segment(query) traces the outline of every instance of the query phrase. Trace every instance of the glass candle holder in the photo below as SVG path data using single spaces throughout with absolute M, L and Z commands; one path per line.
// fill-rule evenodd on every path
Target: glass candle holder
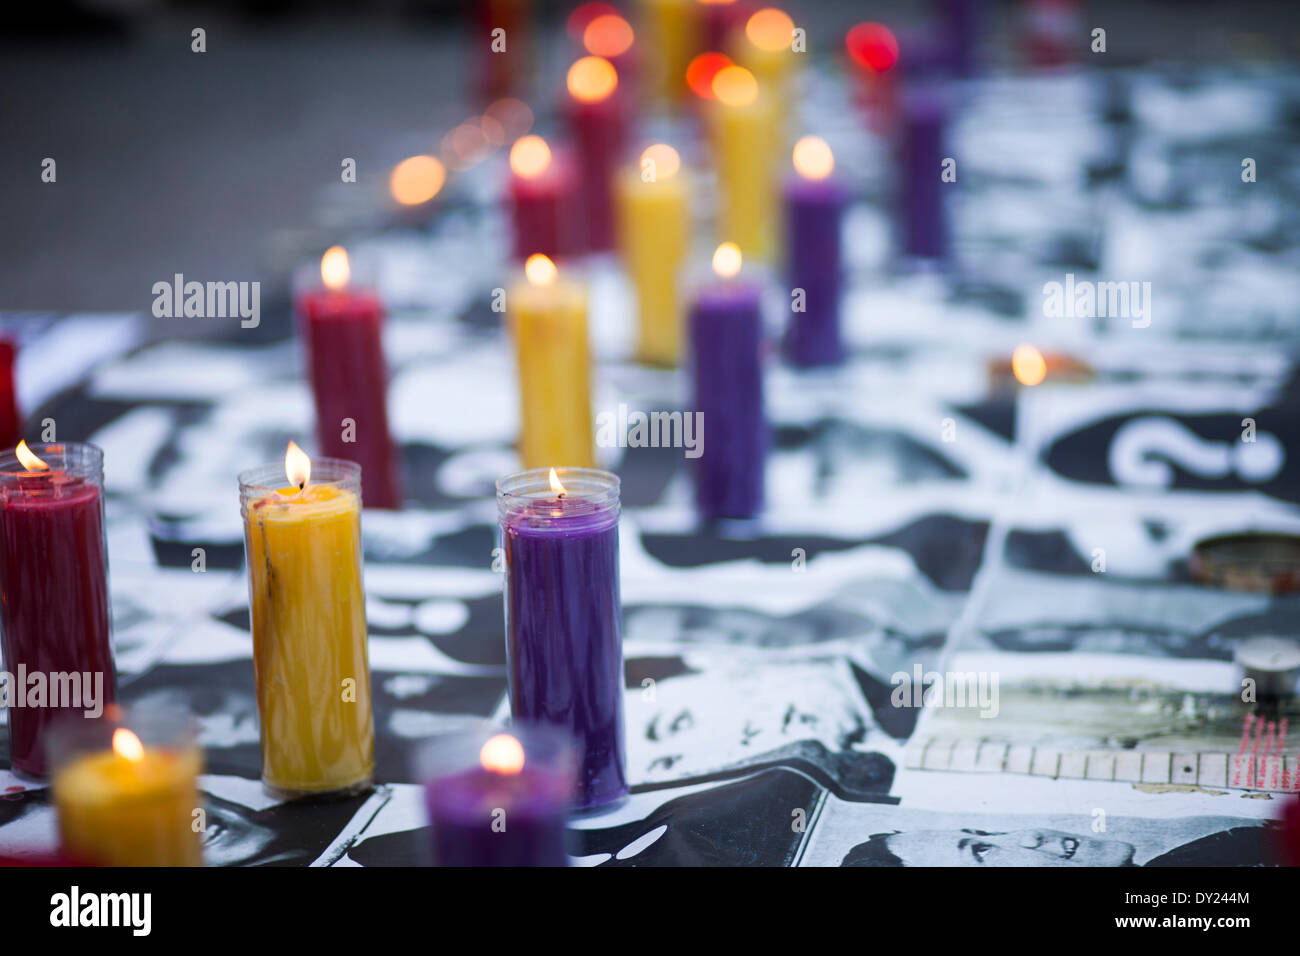
M 106 550 L 103 516 L 103 453 L 94 445 L 74 443 L 36 444 L 0 453 L 0 644 L 6 669 L 17 680 L 8 711 L 13 769 L 36 779 L 48 775 L 42 736 L 55 718 L 94 717 L 116 699 L 116 680 L 111 643 Z
M 108 866 L 197 866 L 202 864 L 202 837 L 205 826 L 197 783 L 203 759 L 194 737 L 194 721 L 187 715 L 174 712 L 127 710 L 115 706 L 95 720 L 61 721 L 52 727 L 49 737 L 53 792 L 63 853 L 70 859 L 89 864 Z
M 553 727 L 514 725 L 508 728 L 483 727 L 471 732 L 442 735 L 429 741 L 418 760 L 418 773 L 424 784 L 425 802 L 431 826 L 433 863 L 438 866 L 566 866 L 565 825 L 576 789 L 578 756 L 566 734 Z
M 623 668 L 618 560 L 619 479 L 609 472 L 584 468 L 531 469 L 498 480 L 497 497 L 506 570 L 505 613 L 509 688 L 512 716 L 517 722 L 554 725 L 570 734 L 578 748 L 580 769 L 577 807 L 584 809 L 608 805 L 628 793 L 623 708 Z
M 374 763 L 374 736 L 362 574 L 360 465 L 325 457 L 311 461 L 310 481 L 302 488 L 289 484 L 283 464 L 265 465 L 240 473 L 241 513 L 244 517 L 257 700 L 259 709 L 263 783 L 268 793 L 279 798 L 349 795 L 371 786 Z

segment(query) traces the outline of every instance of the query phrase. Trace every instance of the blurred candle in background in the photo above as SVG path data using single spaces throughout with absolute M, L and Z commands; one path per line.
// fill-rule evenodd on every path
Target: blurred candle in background
M 284 461 L 247 470 L 239 475 L 241 512 L 244 518 L 256 687 L 260 724 L 263 783 L 271 794 L 283 799 L 307 795 L 345 795 L 369 787 L 374 767 L 374 737 L 362 572 L 361 527 L 361 467 L 353 462 L 327 458 L 312 461 L 291 441 Z
M 421 755 L 419 768 L 431 830 L 433 863 L 437 866 L 566 866 L 565 824 L 576 790 L 576 754 L 567 736 L 554 727 L 513 725 L 507 729 L 485 729 L 477 733 L 447 734 L 430 741 Z
M 23 442 L 0 455 L 0 642 L 5 670 L 16 677 L 11 691 L 24 696 L 21 705 L 12 700 L 7 710 L 11 764 L 17 772 L 40 778 L 48 773 L 43 735 L 54 719 L 77 720 L 116 701 L 116 680 L 111 641 L 103 502 L 103 453 L 97 446 L 77 443 L 37 444 L 32 449 Z M 54 700 L 53 674 L 74 675 L 81 692 L 74 701 Z M 45 674 L 45 691 L 37 701 L 27 676 Z
M 198 866 L 202 864 L 202 809 L 197 782 L 202 762 L 191 720 L 180 715 L 148 714 L 132 711 L 70 725 L 59 724 L 52 728 L 50 747 L 54 769 L 52 788 L 63 854 L 74 861 L 101 866 Z
M 705 429 L 702 455 L 695 461 L 696 499 L 700 516 L 707 520 L 721 518 L 743 519 L 755 517 L 761 511 L 768 436 L 763 402 L 762 357 L 761 286 L 741 278 L 742 252 L 734 243 L 722 243 L 713 256 L 713 269 L 717 279 L 702 286 L 694 300 L 689 319 L 691 377 L 694 385 L 695 412 L 703 417 Z
M 521 415 L 519 452 L 525 468 L 561 466 L 589 466 L 594 463 L 586 291 L 583 286 L 560 275 L 553 261 L 540 253 L 526 260 L 524 281 L 516 284 L 508 294 L 507 307 L 517 358 Z
M 580 244 L 575 233 L 577 210 L 577 183 L 572 161 L 564 154 L 555 154 L 540 136 L 528 135 L 516 140 L 511 149 L 509 160 L 512 173 L 509 186 L 513 228 L 513 253 L 516 260 L 522 262 L 536 252 L 555 259 L 578 253 Z
M 321 277 L 325 288 L 312 289 L 300 295 L 298 307 L 307 349 L 316 413 L 317 436 L 322 455 L 357 462 L 366 473 L 365 505 L 369 507 L 400 508 L 402 495 L 397 452 L 390 435 L 387 405 L 387 372 L 382 340 L 384 320 L 382 305 L 376 293 L 349 287 L 351 269 L 346 251 L 337 245 L 326 251 L 321 260 Z
M 505 612 L 509 690 L 512 720 L 555 726 L 567 732 L 577 745 L 579 765 L 577 807 L 584 809 L 610 804 L 628 794 L 623 705 L 624 685 L 618 559 L 619 479 L 611 473 L 594 469 L 551 468 L 528 470 L 498 480 L 497 497 L 506 567 Z
M 752 73 L 742 67 L 733 65 L 719 69 L 712 82 L 713 101 L 709 106 L 712 145 L 717 176 L 718 205 L 717 228 L 720 237 L 738 244 L 746 256 L 767 260 L 774 254 L 776 209 L 774 116 L 772 100 L 763 95 Z
M 933 261 L 946 257 L 949 249 L 948 227 L 944 191 L 952 185 L 942 181 L 948 111 L 941 88 L 931 83 L 922 83 L 905 90 L 902 97 L 901 119 L 896 152 L 897 170 L 896 210 L 900 249 L 903 256 Z
M 982 23 L 985 15 L 983 0 L 936 0 L 936 14 L 948 64 L 957 76 L 968 77 L 975 75 L 978 62 L 978 52 Z
M 640 0 L 640 16 L 637 28 L 643 40 L 643 65 L 645 88 L 660 105 L 672 105 L 682 102 L 688 94 L 685 79 L 686 67 L 700 46 L 698 17 L 696 9 L 697 0 Z
M 730 49 L 736 63 L 750 70 L 764 94 L 771 99 L 775 148 L 783 152 L 786 147 L 786 119 L 790 110 L 790 87 L 800 54 L 795 53 L 792 48 L 795 24 L 788 14 L 773 6 L 754 12 L 745 23 L 744 29 L 733 32 Z
M 474 5 L 475 15 L 473 48 L 479 51 L 478 62 L 479 95 L 486 101 L 506 95 L 523 87 L 530 76 L 533 63 L 533 19 L 532 0 L 482 0 Z
M 581 35 L 582 46 L 586 53 L 605 59 L 613 65 L 618 77 L 620 95 L 629 100 L 637 100 L 641 78 L 640 59 L 633 26 L 613 8 L 607 8 L 588 20 L 583 27 Z M 605 7 L 605 4 L 587 4 L 591 7 Z
M 625 99 L 618 92 L 618 74 L 610 62 L 600 57 L 586 56 L 576 61 L 569 69 L 566 80 L 567 93 L 564 99 L 564 112 L 577 155 L 582 218 L 585 227 L 583 247 L 590 251 L 606 251 L 613 248 L 614 235 L 612 190 L 614 177 L 626 139 Z
M 688 247 L 690 228 L 688 201 L 689 190 L 677 151 L 665 144 L 654 144 L 643 152 L 638 166 L 624 169 L 615 183 L 619 248 L 635 292 L 638 322 L 637 355 L 640 361 L 667 366 L 678 364 L 681 338 L 681 306 L 679 288 L 679 271 Z
M 22 436 L 22 418 L 18 405 L 16 389 L 16 365 L 18 345 L 14 339 L 0 334 L 0 449 L 6 449 L 17 445 Z
M 696 52 L 717 51 L 726 50 L 730 43 L 732 34 L 742 28 L 753 10 L 753 5 L 742 0 L 696 0 L 696 14 L 699 20 L 699 29 L 698 34 L 700 45 Z
M 787 277 L 791 292 L 791 315 L 784 341 L 785 353 L 792 363 L 802 366 L 818 366 L 838 363 L 845 357 L 840 328 L 840 305 L 842 290 L 842 222 L 848 194 L 842 183 L 833 176 L 834 158 L 828 143 L 817 137 L 805 136 L 796 143 L 793 153 L 794 173 L 785 184 L 786 253 Z

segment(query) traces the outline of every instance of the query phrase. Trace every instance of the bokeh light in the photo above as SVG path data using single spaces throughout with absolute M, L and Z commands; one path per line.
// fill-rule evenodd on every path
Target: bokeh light
M 745 68 L 735 65 L 723 67 L 713 78 L 712 89 L 715 98 L 727 106 L 743 106 L 754 102 L 758 94 L 758 84 L 753 74 Z
M 609 97 L 617 87 L 618 79 L 617 72 L 609 60 L 596 56 L 586 56 L 576 61 L 569 69 L 566 82 L 568 90 L 573 97 L 581 102 L 592 103 L 601 101 Z
M 878 73 L 886 71 L 894 66 L 899 56 L 899 45 L 893 32 L 880 23 L 867 22 L 858 24 L 851 28 L 846 35 L 846 49 L 851 59 L 862 68 Z
M 391 194 L 396 202 L 403 205 L 418 205 L 433 199 L 440 191 L 445 182 L 446 174 L 444 164 L 435 157 L 428 155 L 418 155 L 403 160 L 391 171 L 389 183 Z
M 618 14 L 604 14 L 595 18 L 588 24 L 583 33 L 583 44 L 588 53 L 605 58 L 618 57 L 630 49 L 634 41 L 634 33 L 630 24 Z
M 547 142 L 538 135 L 529 135 L 521 138 L 514 143 L 510 151 L 509 161 L 512 172 L 526 179 L 533 179 L 545 172 L 552 160 L 552 154 Z
M 793 164 L 797 172 L 806 179 L 815 180 L 826 179 L 834 169 L 834 158 L 830 147 L 823 138 L 809 135 L 797 141 L 793 150 Z
M 770 52 L 790 50 L 795 26 L 790 16 L 778 8 L 765 8 L 754 13 L 746 23 L 745 32 L 749 42 L 759 49 Z

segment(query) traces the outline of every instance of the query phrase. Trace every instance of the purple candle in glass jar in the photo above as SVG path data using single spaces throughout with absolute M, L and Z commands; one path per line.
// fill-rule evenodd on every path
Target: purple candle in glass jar
M 579 765 L 577 807 L 585 809 L 608 805 L 628 793 L 623 708 L 624 685 L 618 564 L 619 478 L 595 468 L 530 469 L 497 481 L 497 496 L 506 566 L 505 615 L 510 703 L 513 720 L 554 726 L 565 730 L 577 744 Z
M 837 364 L 845 357 L 840 331 L 840 304 L 842 292 L 841 231 L 848 191 L 832 174 L 835 160 L 829 146 L 820 138 L 808 135 L 795 144 L 793 159 L 796 174 L 788 180 L 784 189 L 787 226 L 787 277 L 792 291 L 790 320 L 784 340 L 784 350 L 791 363 L 805 367 Z
M 744 519 L 756 517 L 762 508 L 765 462 L 768 443 L 767 425 L 763 408 L 761 290 L 757 284 L 738 279 L 742 254 L 734 243 L 723 243 L 714 254 L 713 269 L 722 280 L 703 287 L 696 295 L 689 317 L 690 362 L 696 411 L 708 432 L 701 456 L 694 460 L 697 509 L 703 519 Z
M 438 866 L 566 866 L 565 825 L 575 790 L 575 763 L 573 747 L 565 735 L 553 728 L 513 726 L 507 730 L 487 729 L 471 734 L 447 735 L 433 740 L 421 756 L 426 810 L 431 824 L 433 863 Z
M 935 85 L 925 83 L 904 91 L 902 102 L 902 114 L 899 132 L 897 198 L 901 249 L 904 256 L 926 259 L 943 259 L 948 251 L 947 222 L 943 191 L 948 185 L 942 179 L 948 109 L 941 90 Z

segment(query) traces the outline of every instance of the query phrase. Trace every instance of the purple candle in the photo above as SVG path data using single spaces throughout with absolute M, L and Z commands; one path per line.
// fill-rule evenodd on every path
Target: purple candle
M 433 862 L 438 866 L 566 866 L 565 825 L 575 789 L 575 764 L 572 744 L 554 728 L 514 726 L 507 731 L 498 729 L 434 739 L 422 757 L 426 807 L 431 825 Z
M 948 117 L 947 106 L 939 88 L 928 84 L 923 84 L 904 92 L 898 147 L 898 210 L 901 245 L 903 255 L 927 259 L 944 258 L 949 250 L 943 190 L 950 185 L 942 181 L 946 126 Z
M 618 561 L 619 478 L 603 470 L 567 467 L 524 471 L 497 481 L 497 494 L 506 566 L 505 615 L 510 702 L 513 720 L 557 726 L 574 738 L 579 754 L 578 808 L 587 809 L 615 802 L 628 794 L 623 709 L 623 669 Z
M 977 53 L 981 22 L 983 18 L 982 0 L 938 0 L 937 11 L 941 24 L 946 57 L 953 70 L 958 76 L 969 77 L 975 74 L 977 65 Z
M 792 363 L 803 366 L 819 366 L 839 363 L 845 357 L 840 332 L 840 303 L 842 291 L 841 230 L 847 192 L 842 184 L 831 176 L 835 160 L 829 146 L 820 138 L 807 136 L 797 142 L 793 155 L 796 174 L 787 181 L 784 192 L 787 228 L 787 274 L 791 292 L 791 316 L 784 340 L 785 353 Z
M 768 439 L 763 405 L 761 287 L 736 278 L 741 267 L 741 251 L 732 243 L 723 243 L 714 254 L 713 267 L 722 280 L 703 287 L 695 298 L 689 317 L 690 366 L 694 385 L 695 410 L 702 415 L 708 436 L 701 455 L 695 461 L 696 496 L 699 515 L 706 520 L 721 518 L 742 519 L 755 517 L 762 508 L 764 468 Z

